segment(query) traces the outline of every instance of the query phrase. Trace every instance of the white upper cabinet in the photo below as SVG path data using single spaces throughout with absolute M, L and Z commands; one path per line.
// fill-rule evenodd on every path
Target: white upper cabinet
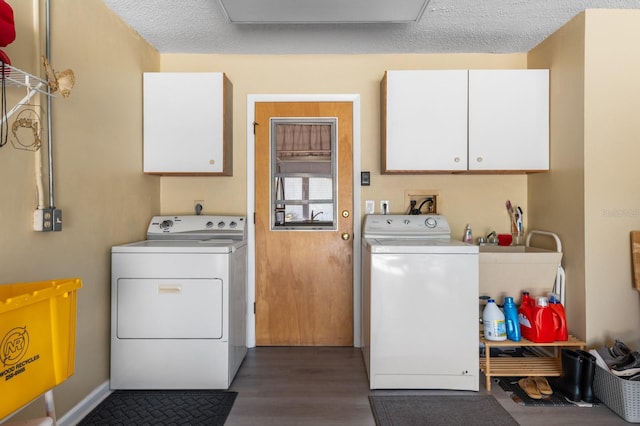
M 549 70 L 469 70 L 469 169 L 485 171 L 543 171 L 549 169 Z
M 144 73 L 144 172 L 151 174 L 174 175 L 232 175 L 232 85 L 223 73 Z
M 387 71 L 382 83 L 382 173 L 414 173 L 474 171 L 483 172 L 525 172 L 549 170 L 549 130 L 548 117 L 549 105 L 548 70 L 420 70 L 416 71 Z
M 383 124 L 383 147 L 383 172 L 419 172 L 431 170 L 447 170 L 462 171 L 467 170 L 467 70 L 439 71 L 387 71 L 383 83 Z

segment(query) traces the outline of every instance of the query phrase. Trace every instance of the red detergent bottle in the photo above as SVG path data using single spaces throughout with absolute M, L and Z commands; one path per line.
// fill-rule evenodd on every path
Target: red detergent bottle
M 552 311 L 553 315 L 553 320 L 555 332 L 555 341 L 568 341 L 568 331 L 566 321 L 566 316 L 564 307 L 559 300 L 558 296 L 552 293 L 549 297 L 549 306 Z
M 522 292 L 522 297 L 520 306 L 518 309 L 518 317 L 520 325 L 521 332 L 521 336 L 528 340 L 532 340 L 533 334 L 532 314 L 534 300 L 530 296 L 529 292 Z
M 532 329 L 533 335 L 531 341 L 538 343 L 549 343 L 555 341 L 556 331 L 554 327 L 554 318 L 552 309 L 549 306 L 548 297 L 537 297 L 535 305 L 532 315 Z

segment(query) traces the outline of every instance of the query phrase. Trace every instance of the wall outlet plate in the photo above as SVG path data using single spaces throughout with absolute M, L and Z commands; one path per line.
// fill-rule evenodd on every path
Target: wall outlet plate
M 387 200 L 381 200 L 380 203 L 380 213 L 383 214 L 390 214 L 390 208 L 389 201 Z
M 48 208 L 38 209 L 34 211 L 33 220 L 33 230 L 39 232 L 62 231 L 62 212 L 60 209 Z
M 373 200 L 366 200 L 365 203 L 365 214 L 374 214 L 375 212 L 375 201 Z
M 201 200 L 194 200 L 193 204 L 194 212 L 196 215 L 200 215 L 202 212 L 204 208 L 204 200 L 200 199 Z

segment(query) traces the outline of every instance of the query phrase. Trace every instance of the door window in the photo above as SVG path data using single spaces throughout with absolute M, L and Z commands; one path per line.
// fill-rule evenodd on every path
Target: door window
M 271 226 L 272 230 L 336 229 L 336 134 L 337 118 L 273 118 L 271 122 L 270 142 L 271 150 L 271 207 L 272 205 Z

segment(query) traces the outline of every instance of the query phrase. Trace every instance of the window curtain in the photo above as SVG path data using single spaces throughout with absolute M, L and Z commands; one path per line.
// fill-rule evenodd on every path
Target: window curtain
M 331 125 L 325 124 L 278 124 L 276 127 L 276 146 L 277 158 L 281 161 L 293 160 L 297 157 L 312 157 L 309 159 L 324 160 L 331 160 Z

